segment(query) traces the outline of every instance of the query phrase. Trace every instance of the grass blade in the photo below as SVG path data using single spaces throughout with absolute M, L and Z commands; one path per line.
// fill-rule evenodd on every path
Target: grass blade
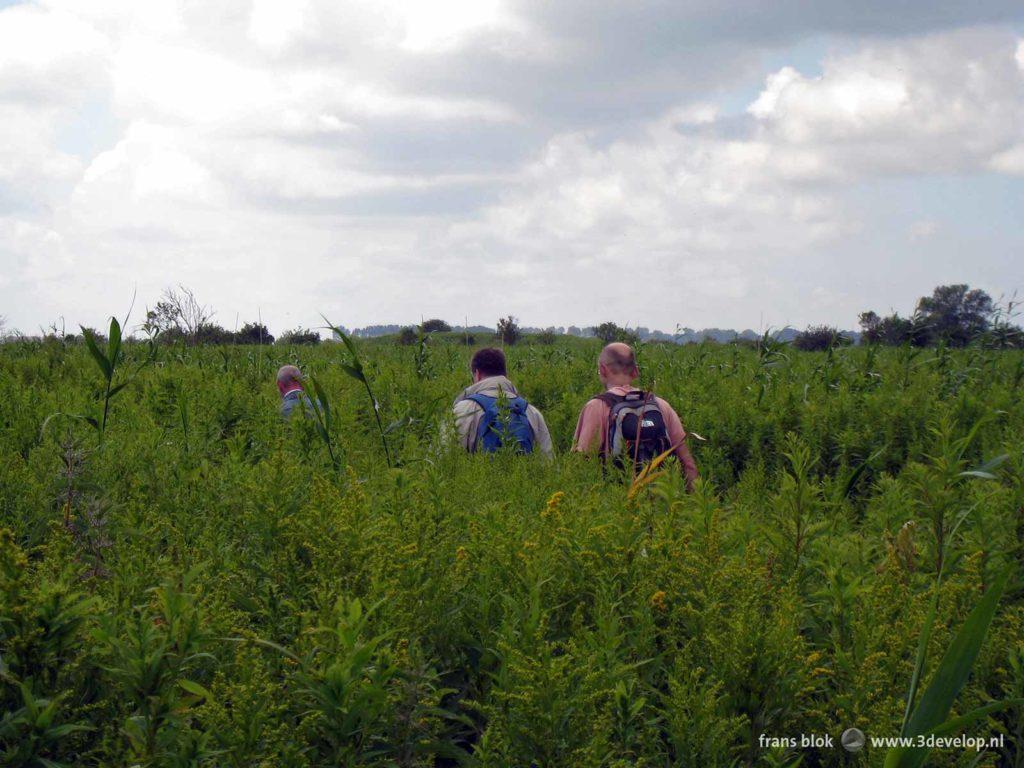
M 103 352 L 98 347 L 94 333 L 90 330 L 80 325 L 88 351 L 100 368 L 107 382 L 112 378 L 113 372 L 113 368 L 111 363 Z
M 984 595 L 971 612 L 947 649 L 928 686 L 903 729 L 903 736 L 915 736 L 928 733 L 942 724 L 946 719 L 953 703 L 969 676 L 971 669 L 980 650 L 1007 582 L 1008 573 L 1004 573 Z M 928 753 L 926 748 L 915 748 L 887 755 L 886 768 L 912 768 L 923 763 Z M 929 628 L 932 622 L 928 621 L 925 628 Z M 934 613 L 934 603 L 929 614 Z

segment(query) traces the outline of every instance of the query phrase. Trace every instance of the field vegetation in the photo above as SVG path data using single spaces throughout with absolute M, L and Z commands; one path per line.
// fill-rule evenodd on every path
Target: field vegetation
M 123 342 L 112 327 L 106 338 L 15 340 L 0 346 L 0 742 L 4 764 L 23 766 L 679 766 L 1024 765 L 1024 450 L 1024 352 L 850 345 L 807 353 L 765 338 L 756 346 L 645 344 L 638 348 L 644 381 L 680 411 L 703 478 L 691 495 L 673 468 L 632 484 L 567 451 L 579 409 L 596 390 L 597 339 L 547 338 L 509 348 L 510 376 L 547 418 L 557 457 L 468 456 L 439 441 L 453 394 L 467 384 L 470 347 L 456 334 L 419 334 L 355 344 L 214 346 Z M 922 734 L 958 716 L 957 733 L 1004 736 L 1003 746 L 984 752 L 887 753 L 881 750 L 762 748 L 758 737 L 840 732 L 854 725 L 870 735 Z M 319 404 L 308 417 L 281 422 L 273 375 L 285 362 L 300 365 Z

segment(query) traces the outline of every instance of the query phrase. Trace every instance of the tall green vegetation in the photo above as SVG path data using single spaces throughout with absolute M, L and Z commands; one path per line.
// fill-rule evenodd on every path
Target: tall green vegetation
M 92 330 L 82 327 L 82 332 L 86 347 L 101 374 L 103 390 L 101 411 L 98 419 L 94 417 L 84 417 L 96 430 L 102 443 L 106 430 L 111 402 L 131 381 L 131 374 L 116 383 L 123 356 L 122 330 L 121 325 L 115 317 L 111 317 L 105 351 L 101 346 L 101 342 Z
M 452 399 L 467 383 L 470 354 L 460 334 L 418 334 L 411 345 L 353 338 L 339 327 L 336 344 L 204 346 L 182 340 L 162 349 L 127 341 L 14 340 L 0 346 L 0 760 L 14 766 L 494 766 L 1017 766 L 1024 760 L 1024 598 L 1020 578 L 1024 564 L 1024 353 L 1014 349 L 839 346 L 808 353 L 767 337 L 752 346 L 644 344 L 642 373 L 683 417 L 702 476 L 691 494 L 670 458 L 629 480 L 568 451 L 579 409 L 598 387 L 594 371 L 601 340 L 563 337 L 506 348 L 510 376 L 527 399 L 542 409 L 554 437 L 557 457 L 467 456 L 441 440 Z M 981 753 L 867 746 L 861 752 L 763 743 L 761 737 L 841 733 L 852 726 L 874 736 L 941 734 L 1004 738 Z M 311 403 L 282 422 L 272 372 L 285 363 L 302 365 Z M 96 422 L 68 418 L 41 429 L 53 413 L 86 414 Z

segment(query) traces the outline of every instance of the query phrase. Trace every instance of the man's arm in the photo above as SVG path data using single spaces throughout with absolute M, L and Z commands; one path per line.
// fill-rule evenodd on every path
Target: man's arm
M 572 447 L 572 451 L 587 453 L 597 453 L 601 448 L 606 426 L 608 408 L 606 404 L 596 399 L 592 399 L 585 405 L 580 414 L 576 428 Z
M 688 489 L 692 490 L 693 484 L 700 476 L 694 459 L 686 443 L 686 433 L 678 415 L 670 405 L 659 397 L 658 404 L 665 420 L 668 437 L 674 448 L 674 453 L 681 465 Z
M 553 454 L 553 449 L 552 440 L 544 418 L 539 409 L 529 405 L 528 410 L 528 415 L 532 417 L 529 420 L 533 429 L 536 446 L 544 455 L 550 458 Z
M 461 400 L 454 405 L 453 409 L 454 419 L 458 442 L 463 449 L 471 452 L 473 448 L 479 423 L 479 418 L 482 414 L 482 410 L 478 404 L 470 400 Z

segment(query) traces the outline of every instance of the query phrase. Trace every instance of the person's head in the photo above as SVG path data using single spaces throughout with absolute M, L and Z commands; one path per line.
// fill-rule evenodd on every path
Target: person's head
M 478 382 L 484 379 L 495 376 L 505 376 L 507 372 L 505 354 L 498 348 L 482 348 L 475 353 L 471 361 L 470 368 L 474 382 Z
M 606 387 L 630 385 L 640 374 L 636 362 L 635 353 L 629 345 L 621 342 L 614 342 L 605 346 L 600 354 L 598 362 L 598 374 L 601 381 Z
M 282 396 L 288 392 L 297 388 L 302 389 L 302 379 L 300 370 L 295 365 L 285 365 L 280 368 L 278 372 L 276 381 L 279 392 Z

